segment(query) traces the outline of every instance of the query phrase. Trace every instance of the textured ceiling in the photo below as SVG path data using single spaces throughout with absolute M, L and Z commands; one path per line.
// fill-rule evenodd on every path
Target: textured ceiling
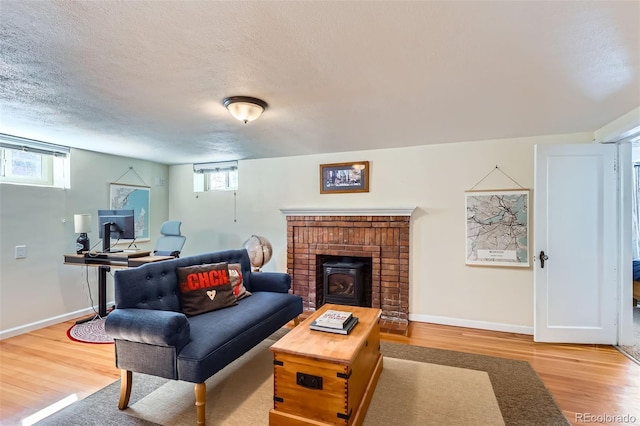
M 595 130 L 640 105 L 640 1 L 509 2 L 353 2 L 73 1 L 0 1 L 0 86 L 2 98 L 0 132 L 97 151 L 173 164 L 207 161 L 273 157 L 589 131 Z M 243 94 L 264 99 L 270 107 L 260 119 L 246 125 L 232 118 L 222 105 L 223 97 Z

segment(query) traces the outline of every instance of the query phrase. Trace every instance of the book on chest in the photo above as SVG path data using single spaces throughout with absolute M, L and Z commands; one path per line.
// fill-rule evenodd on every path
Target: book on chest
M 317 318 L 315 322 L 319 325 L 326 327 L 343 328 L 344 326 L 349 320 L 353 316 L 351 312 L 334 310 L 328 310 Z

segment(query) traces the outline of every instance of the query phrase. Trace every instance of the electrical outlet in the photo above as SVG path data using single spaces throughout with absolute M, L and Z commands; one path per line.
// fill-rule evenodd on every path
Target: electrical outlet
M 15 258 L 18 259 L 26 258 L 27 256 L 27 249 L 26 245 L 18 245 L 20 246 L 15 246 Z

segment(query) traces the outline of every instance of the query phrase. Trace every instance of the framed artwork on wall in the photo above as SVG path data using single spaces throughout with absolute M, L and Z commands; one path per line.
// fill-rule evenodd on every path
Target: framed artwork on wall
M 469 191 L 465 192 L 466 216 L 466 265 L 488 266 L 530 267 L 529 242 L 529 189 L 521 190 L 503 190 Z
M 352 162 L 325 164 L 320 164 L 320 194 L 341 193 L 348 193 L 369 192 L 369 161 L 360 161 L 358 162 Z
M 150 206 L 150 187 L 115 183 L 110 183 L 110 209 L 134 209 L 134 222 L 136 241 L 150 241 L 150 236 L 149 230 L 150 224 L 149 216 Z

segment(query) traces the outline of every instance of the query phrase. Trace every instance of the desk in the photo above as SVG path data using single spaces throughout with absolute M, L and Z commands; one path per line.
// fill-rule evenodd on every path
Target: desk
M 173 259 L 173 256 L 150 256 L 150 251 L 141 251 L 137 252 L 128 252 L 108 253 L 88 252 L 84 254 L 64 254 L 64 264 L 79 266 L 85 266 L 98 267 L 98 314 L 101 318 L 107 315 L 106 300 L 106 288 L 107 274 L 112 268 L 127 268 L 140 266 L 147 263 Z

